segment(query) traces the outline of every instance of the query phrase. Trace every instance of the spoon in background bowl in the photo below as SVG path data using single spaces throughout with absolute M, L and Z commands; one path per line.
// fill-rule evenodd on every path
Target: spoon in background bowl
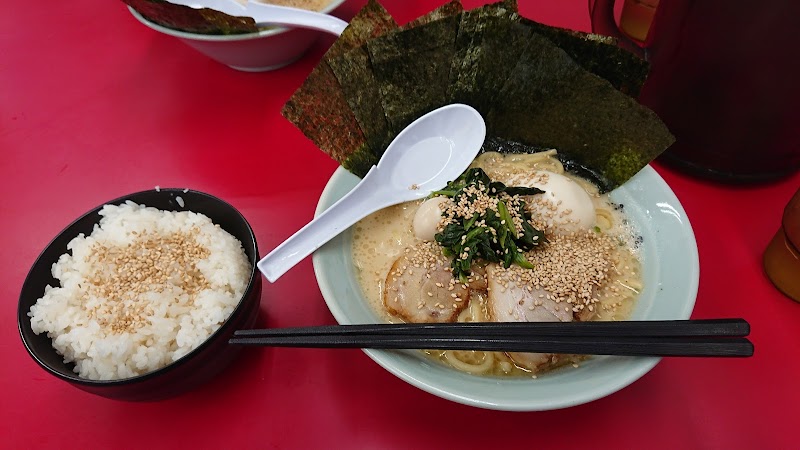
M 476 110 L 464 104 L 451 104 L 432 111 L 414 121 L 395 137 L 386 150 L 380 160 L 351 191 L 263 258 L 257 265 L 259 269 L 270 282 L 274 282 L 287 271 L 327 242 L 366 216 L 385 207 L 427 197 L 430 193 L 443 188 L 467 169 L 478 153 L 484 141 L 486 130 L 484 120 Z
M 167 0 L 171 3 L 196 9 L 209 8 L 236 17 L 252 17 L 258 25 L 280 25 L 319 30 L 339 36 L 347 26 L 347 22 L 333 16 L 313 11 L 262 3 L 252 0 L 247 0 L 242 3 L 236 0 Z

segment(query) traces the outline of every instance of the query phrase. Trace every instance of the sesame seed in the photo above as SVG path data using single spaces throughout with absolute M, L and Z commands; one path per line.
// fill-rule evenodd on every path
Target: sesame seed
M 195 228 L 188 232 L 181 232 L 164 235 L 153 233 L 132 233 L 134 240 L 127 244 L 93 244 L 87 257 L 89 263 L 102 268 L 89 279 L 90 283 L 82 293 L 83 300 L 94 297 L 107 299 L 104 304 L 87 307 L 87 312 L 102 327 L 112 334 L 130 332 L 142 327 L 149 316 L 154 313 L 145 296 L 149 292 L 182 292 L 188 295 L 191 302 L 200 291 L 208 288 L 209 283 L 195 265 L 197 261 L 208 257 L 210 253 L 207 248 L 197 243 L 196 239 L 199 229 Z

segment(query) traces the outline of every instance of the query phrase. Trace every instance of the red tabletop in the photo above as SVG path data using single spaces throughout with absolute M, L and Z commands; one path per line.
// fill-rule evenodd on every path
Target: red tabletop
M 215 63 L 174 39 L 156 33 L 135 21 L 121 2 L 74 0 L 58 2 L 3 2 L 0 10 L 0 153 L 1 216 L 0 357 L 0 447 L 19 448 L 546 448 L 560 447 L 657 448 L 796 448 L 796 411 L 799 404 L 797 343 L 800 339 L 800 306 L 775 290 L 763 273 L 760 256 L 777 228 L 783 207 L 800 184 L 800 174 L 771 184 L 737 187 L 702 181 L 654 164 L 684 205 L 698 240 L 701 267 L 700 286 L 693 318 L 743 317 L 750 321 L 756 352 L 751 359 L 666 359 L 628 388 L 592 403 L 557 411 L 522 413 L 490 411 L 449 402 L 412 387 L 380 368 L 360 350 L 250 349 L 218 378 L 194 391 L 166 401 L 139 404 L 113 401 L 85 393 L 43 372 L 24 351 L 15 324 L 18 295 L 28 268 L 53 236 L 85 211 L 115 197 L 156 186 L 192 188 L 220 196 L 242 211 L 253 226 L 263 255 L 310 219 L 319 195 L 336 165 L 278 113 L 282 105 L 318 61 L 331 39 L 323 39 L 300 62 L 275 72 L 243 73 Z M 309 259 L 272 284 L 264 283 L 261 325 L 273 327 L 334 324 L 316 284 Z M 522 2 L 522 15 L 553 25 L 589 30 L 586 0 Z M 438 6 L 438 0 L 385 0 L 387 8 L 401 24 Z M 348 19 L 365 2 L 350 0 L 336 14 Z M 469 9 L 481 2 L 464 1 Z

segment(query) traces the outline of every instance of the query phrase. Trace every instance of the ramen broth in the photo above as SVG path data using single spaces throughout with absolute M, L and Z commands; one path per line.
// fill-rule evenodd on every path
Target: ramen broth
M 510 186 L 520 176 L 541 170 L 564 175 L 579 184 L 589 195 L 594 206 L 595 222 L 591 232 L 613 237 L 615 245 L 609 256 L 609 268 L 607 278 L 594 292 L 597 302 L 575 314 L 577 320 L 611 321 L 628 319 L 642 288 L 642 281 L 635 234 L 628 226 L 620 207 L 611 203 L 606 195 L 600 195 L 592 183 L 565 172 L 552 151 L 534 154 L 507 155 L 496 153 L 484 153 L 477 158 L 472 167 L 481 167 L 492 180 L 500 181 Z M 376 314 L 384 320 L 392 323 L 405 322 L 403 318 L 389 312 L 384 303 L 387 276 L 396 260 L 401 257 L 408 248 L 423 243 L 415 234 L 411 225 L 422 201 L 413 201 L 383 209 L 360 221 L 355 227 L 352 254 L 359 282 L 365 297 Z M 584 358 L 576 355 L 546 355 L 546 362 L 532 367 L 526 364 L 518 364 L 520 354 L 510 356 L 502 352 L 427 350 L 425 354 L 457 369 L 473 374 L 490 375 L 535 376 L 538 372 L 569 364 L 575 365 Z M 487 291 L 472 290 L 466 307 L 458 312 L 457 321 L 468 322 L 492 321 L 492 317 L 487 305 Z M 537 222 L 535 214 L 531 222 L 543 227 L 550 243 L 544 245 L 560 245 L 570 240 L 556 237 L 557 227 L 549 229 Z M 541 251 L 537 246 L 530 253 Z

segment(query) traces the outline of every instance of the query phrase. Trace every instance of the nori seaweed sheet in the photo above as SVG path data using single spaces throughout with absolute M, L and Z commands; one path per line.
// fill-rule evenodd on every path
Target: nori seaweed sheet
M 545 25 L 526 18 L 519 18 L 522 24 L 547 38 L 562 49 L 580 65 L 585 69 L 607 80 L 617 89 L 633 97 L 638 97 L 640 91 L 649 71 L 649 63 L 630 52 L 616 45 L 616 39 L 600 35 L 586 33 Z
M 341 36 L 326 54 L 324 59 L 335 75 L 345 95 L 347 102 L 365 137 L 370 154 L 352 155 L 361 161 L 359 170 L 355 171 L 359 176 L 363 176 L 372 164 L 377 163 L 377 158 L 373 156 L 388 144 L 389 135 L 388 126 L 380 102 L 375 100 L 379 94 L 365 49 L 362 45 L 369 40 L 395 30 L 398 26 L 392 17 L 380 4 L 373 0 L 368 3 L 358 15 L 370 18 L 366 20 L 352 21 L 348 28 L 353 27 L 353 32 L 346 36 Z
M 254 33 L 259 31 L 253 18 L 249 17 L 236 17 L 208 8 L 196 9 L 181 5 L 174 4 L 161 0 L 123 0 L 123 2 L 132 7 L 144 17 L 150 21 L 169 28 L 192 33 L 218 35 Z
M 359 14 L 361 20 L 352 21 L 348 28 L 353 27 L 353 32 L 340 37 L 326 54 L 324 59 L 334 74 L 344 94 L 348 104 L 366 140 L 366 147 L 349 156 L 346 167 L 354 167 L 350 170 L 359 176 L 364 176 L 371 166 L 378 163 L 379 156 L 391 141 L 391 135 L 381 102 L 377 100 L 380 96 L 364 44 L 369 40 L 398 29 L 397 23 L 381 5 L 373 0 L 369 2 Z
M 674 142 L 674 138 L 655 113 L 613 87 L 609 82 L 585 70 L 560 48 L 544 37 L 534 34 L 529 39 L 529 44 L 501 90 L 496 92 L 493 106 L 486 116 L 487 134 L 537 147 L 554 148 L 579 164 L 596 170 L 607 180 L 606 187 L 613 188 L 625 182 Z
M 375 162 L 374 152 L 369 146 L 365 136 L 353 112 L 350 108 L 347 97 L 327 60 L 363 44 L 368 40 L 397 25 L 393 19 L 377 1 L 371 0 L 355 16 L 339 38 L 332 45 L 321 62 L 312 71 L 303 84 L 292 96 L 283 107 L 282 114 L 299 128 L 315 145 L 352 172 L 363 176 Z
M 355 117 L 366 139 L 368 146 L 374 156 L 374 163 L 378 162 L 379 156 L 392 140 L 393 134 L 390 129 L 380 99 L 380 93 L 377 80 L 375 78 L 366 48 L 362 46 L 327 60 L 347 98 L 347 102 Z M 358 176 L 364 176 L 360 172 Z
M 530 29 L 517 25 L 515 21 L 516 12 L 506 7 L 506 3 L 497 3 L 466 12 L 462 16 L 457 43 L 457 54 L 454 58 L 450 77 L 451 81 L 448 93 L 450 101 L 468 104 L 485 116 L 493 103 L 496 92 L 501 88 L 513 69 L 524 50 L 532 33 Z
M 284 105 L 281 113 L 296 126 L 318 147 L 349 170 L 355 172 L 364 170 L 360 155 L 372 155 L 367 146 L 366 140 L 353 114 L 349 108 L 345 95 L 328 64 L 323 62 L 316 67 L 303 84 Z
M 459 14 L 463 11 L 463 6 L 459 0 L 452 0 L 426 14 L 419 17 L 405 24 L 401 29 L 404 30 L 427 24 L 434 21 L 439 20 Z
M 339 55 L 362 45 L 368 41 L 398 28 L 397 24 L 393 18 L 383 6 L 377 0 L 369 0 L 365 6 L 353 17 L 344 31 L 331 46 L 324 56 L 325 60 Z
M 417 118 L 432 110 L 449 103 L 448 94 L 450 69 L 455 51 L 455 41 L 460 17 L 456 15 L 383 36 L 367 42 L 367 48 L 375 75 L 379 84 L 382 105 L 393 134 L 397 133 Z
M 344 52 L 329 52 L 325 58 L 336 76 L 345 94 L 348 103 L 366 139 L 368 146 L 373 153 L 372 163 L 376 164 L 396 134 L 390 127 L 382 106 L 379 84 L 374 74 L 366 47 L 362 45 Z M 460 13 L 463 9 L 459 1 L 453 1 L 442 6 L 400 28 L 392 21 L 389 27 L 387 22 L 381 30 L 373 30 L 371 38 L 387 34 L 395 30 L 406 29 Z M 362 177 L 370 166 L 365 165 L 369 158 L 365 155 L 360 156 L 362 170 L 354 173 Z

